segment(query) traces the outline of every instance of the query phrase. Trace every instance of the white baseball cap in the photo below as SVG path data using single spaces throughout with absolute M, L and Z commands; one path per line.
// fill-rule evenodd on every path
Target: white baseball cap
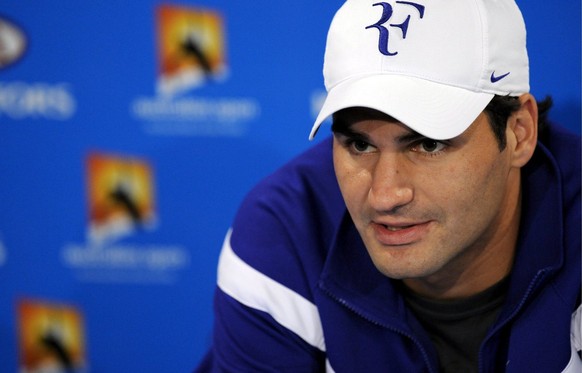
M 310 140 L 314 137 L 323 121 L 337 111 L 350 107 L 367 107 L 386 113 L 424 136 L 439 140 L 453 138 L 464 132 L 483 110 L 495 95 L 518 96 L 529 91 L 529 66 L 526 45 L 526 32 L 522 14 L 513 0 L 413 0 L 409 1 L 347 0 L 334 17 L 328 32 L 323 71 L 327 96 L 310 134 Z

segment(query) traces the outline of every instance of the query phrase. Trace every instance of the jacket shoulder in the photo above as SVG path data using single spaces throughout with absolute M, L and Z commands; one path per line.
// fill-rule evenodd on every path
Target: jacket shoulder
M 316 281 L 337 227 L 343 215 L 345 208 L 334 173 L 332 155 L 332 141 L 328 138 L 315 145 L 293 159 L 257 184 L 244 199 L 237 213 L 232 228 L 231 245 L 233 250 L 242 260 L 269 277 L 301 293 L 306 292 L 304 279 L 298 283 L 295 273 L 302 273 L 309 278 L 307 282 L 311 284 Z

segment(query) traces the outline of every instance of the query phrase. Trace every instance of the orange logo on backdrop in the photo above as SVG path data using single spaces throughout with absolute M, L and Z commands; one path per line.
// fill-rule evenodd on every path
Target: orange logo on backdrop
M 154 203 L 153 180 L 153 173 L 148 163 L 137 159 L 93 153 L 88 156 L 87 164 L 88 178 L 88 195 L 90 227 L 90 237 L 95 240 L 101 240 L 126 234 L 136 229 L 143 228 L 151 228 L 156 223 L 156 216 Z
M 80 311 L 73 306 L 42 302 L 28 299 L 19 301 L 17 309 L 20 359 L 20 370 L 27 372 L 70 371 L 84 368 L 86 364 L 85 345 L 85 339 L 83 323 L 83 318 Z
M 164 4 L 157 7 L 159 81 L 158 88 L 161 93 L 169 94 L 202 85 L 209 79 L 221 78 L 227 71 L 224 48 L 224 33 L 223 20 L 218 12 Z

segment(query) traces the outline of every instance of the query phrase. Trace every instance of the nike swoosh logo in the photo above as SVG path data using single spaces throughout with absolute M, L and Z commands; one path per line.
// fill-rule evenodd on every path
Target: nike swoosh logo
M 510 74 L 510 72 L 508 72 L 502 75 L 496 76 L 495 75 L 495 71 L 493 71 L 490 77 L 490 79 L 491 83 L 495 83 L 501 80 Z

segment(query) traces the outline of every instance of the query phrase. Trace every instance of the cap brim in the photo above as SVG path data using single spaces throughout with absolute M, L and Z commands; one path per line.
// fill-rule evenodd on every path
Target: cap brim
M 415 131 L 429 138 L 439 140 L 449 139 L 457 136 L 465 131 L 484 109 L 495 95 L 491 93 L 479 93 L 467 89 L 454 87 L 429 81 L 423 79 L 391 74 L 384 74 L 354 78 L 341 82 L 330 90 L 308 138 L 313 139 L 323 121 L 339 110 L 351 107 L 365 107 L 384 112 Z

